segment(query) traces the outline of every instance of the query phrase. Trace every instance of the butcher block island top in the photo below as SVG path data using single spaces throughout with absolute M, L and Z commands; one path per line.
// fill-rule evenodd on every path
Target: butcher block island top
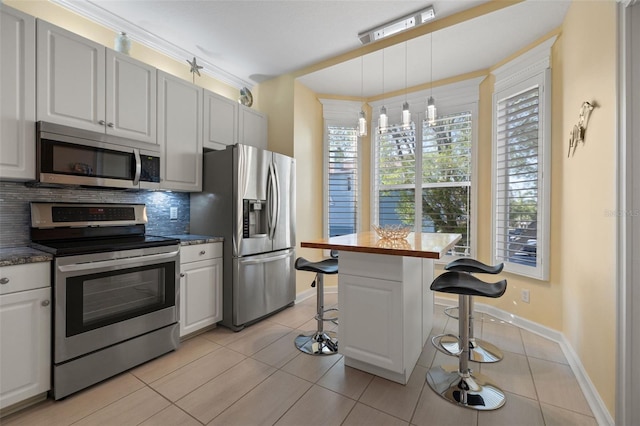
M 439 259 L 451 249 L 461 238 L 461 234 L 437 233 L 411 233 L 404 239 L 381 239 L 373 230 L 359 233 L 301 242 L 301 247 L 365 253 L 413 257 Z

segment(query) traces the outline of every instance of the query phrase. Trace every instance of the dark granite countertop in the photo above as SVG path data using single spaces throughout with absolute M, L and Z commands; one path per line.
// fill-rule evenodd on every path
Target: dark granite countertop
M 16 247 L 0 248 L 0 267 L 31 263 L 52 261 L 53 257 L 51 254 L 26 246 Z
M 178 234 L 176 235 L 166 235 L 166 237 L 179 239 L 182 246 L 191 245 L 203 244 L 208 243 L 222 242 L 224 237 L 218 237 L 202 235 L 186 234 Z

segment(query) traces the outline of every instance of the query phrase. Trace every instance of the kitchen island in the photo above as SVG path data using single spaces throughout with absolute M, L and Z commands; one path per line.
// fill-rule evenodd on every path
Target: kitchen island
M 345 360 L 345 364 L 402 384 L 407 383 L 433 325 L 433 295 L 429 287 L 434 277 L 434 259 L 439 259 L 461 239 L 461 234 L 419 233 L 410 233 L 406 239 L 396 240 L 380 239 L 373 231 L 347 235 L 318 240 L 301 242 L 301 247 L 334 250 L 339 250 L 338 300 L 339 310 L 338 348 Z

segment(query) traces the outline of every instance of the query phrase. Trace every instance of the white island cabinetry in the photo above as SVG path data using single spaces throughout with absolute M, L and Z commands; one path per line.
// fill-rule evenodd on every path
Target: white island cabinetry
M 47 392 L 50 388 L 51 362 L 51 301 L 50 262 L 32 263 L 0 267 L 0 410 Z
M 222 242 L 181 246 L 180 297 L 180 337 L 185 336 L 217 323 L 222 320 Z

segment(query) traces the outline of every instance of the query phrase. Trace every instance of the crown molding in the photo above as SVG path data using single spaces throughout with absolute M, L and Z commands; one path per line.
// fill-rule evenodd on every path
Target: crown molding
M 72 11 L 81 16 L 108 28 L 117 33 L 126 32 L 129 38 L 137 42 L 180 62 L 196 57 L 199 64 L 204 67 L 200 72 L 224 83 L 239 89 L 243 87 L 253 88 L 254 84 L 238 77 L 205 60 L 199 56 L 161 38 L 128 21 L 117 16 L 95 4 L 88 1 L 58 0 L 49 0 L 53 3 Z

